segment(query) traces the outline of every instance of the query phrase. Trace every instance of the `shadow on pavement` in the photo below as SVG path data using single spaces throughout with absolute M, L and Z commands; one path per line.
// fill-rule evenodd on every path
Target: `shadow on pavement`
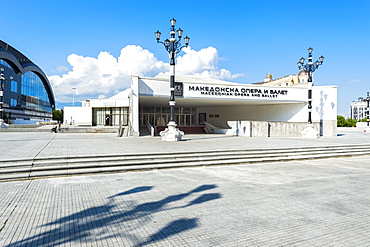
M 180 208 L 184 208 L 221 198 L 221 194 L 215 193 L 202 194 L 190 202 L 180 207 L 172 207 L 168 204 L 175 202 L 181 203 L 181 200 L 195 193 L 201 193 L 218 187 L 215 185 L 202 185 L 185 193 L 168 196 L 160 200 L 148 202 L 140 204 L 136 204 L 129 199 L 116 203 L 115 198 L 135 193 L 152 190 L 154 186 L 143 186 L 134 188 L 117 194 L 113 196 L 108 197 L 108 203 L 100 206 L 92 207 L 56 220 L 40 227 L 45 227 L 51 229 L 34 236 L 7 245 L 7 247 L 15 246 L 19 247 L 32 246 L 55 246 L 67 243 L 72 243 L 86 244 L 100 240 L 118 237 L 130 241 L 132 246 L 143 246 L 161 240 L 165 239 L 173 235 L 198 227 L 198 218 L 182 218 L 176 219 L 161 228 L 152 235 L 145 237 L 136 235 L 135 232 L 145 232 L 145 230 L 139 230 L 150 223 L 153 224 L 151 216 L 156 213 L 169 210 L 174 210 Z M 109 228 L 119 228 L 119 234 L 115 233 L 109 234 Z
M 108 198 L 112 198 L 125 195 L 136 193 L 140 192 L 147 191 L 151 190 L 153 187 L 154 186 L 140 186 L 142 187 L 137 187 L 127 191 L 117 194 L 113 196 L 108 197 Z

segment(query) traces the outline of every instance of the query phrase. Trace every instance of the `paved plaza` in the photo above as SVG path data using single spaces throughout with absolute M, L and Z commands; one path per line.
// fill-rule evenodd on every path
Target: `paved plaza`
M 153 137 L 149 136 L 120 138 L 114 133 L 69 133 L 25 132 L 0 132 L 0 161 L 5 160 L 28 158 L 88 155 L 99 155 L 160 153 L 167 152 L 175 153 L 182 151 L 203 151 L 253 149 L 267 149 L 297 147 L 315 147 L 333 145 L 360 144 L 370 144 L 370 132 L 364 132 L 355 128 L 339 128 L 338 137 L 328 137 L 316 139 L 293 138 L 280 138 L 238 137 L 215 134 L 185 135 L 184 140 L 175 143 L 171 142 L 162 142 L 160 136 Z
M 174 169 L 153 171 L 52 178 L 0 183 L 0 246 L 370 246 L 370 156 L 355 157 L 241 165 Z M 0 133 L 1 160 L 23 158 L 96 154 L 141 153 L 186 150 L 245 149 L 356 144 L 370 143 L 370 134 L 356 129 L 339 129 L 338 137 L 314 139 L 288 138 L 255 138 L 227 137 L 219 135 L 189 135 L 185 141 L 176 143 L 163 142 L 158 138 L 143 137 L 137 138 L 117 138 L 114 134 L 20 133 Z

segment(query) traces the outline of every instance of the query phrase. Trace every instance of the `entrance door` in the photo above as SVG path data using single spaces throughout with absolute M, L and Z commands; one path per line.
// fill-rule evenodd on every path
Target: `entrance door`
M 205 125 L 204 121 L 205 123 L 206 121 L 206 113 L 199 113 L 198 116 L 198 124 L 201 125 Z
M 111 122 L 111 116 L 110 115 L 106 115 L 105 118 L 105 126 L 111 126 L 112 125 Z

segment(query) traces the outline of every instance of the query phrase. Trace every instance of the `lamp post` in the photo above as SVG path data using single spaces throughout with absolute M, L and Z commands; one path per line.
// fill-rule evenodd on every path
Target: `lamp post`
M 187 35 L 184 39 L 185 47 L 180 43 L 182 36 L 183 30 L 180 28 L 175 31 L 176 20 L 174 18 L 170 20 L 171 25 L 170 38 L 163 41 L 165 42 L 160 41 L 161 32 L 155 32 L 157 43 L 162 43 L 169 54 L 170 60 L 170 98 L 169 102 L 170 110 L 170 117 L 168 125 L 167 123 L 168 128 L 161 132 L 160 133 L 163 141 L 176 141 L 181 140 L 181 138 L 185 134 L 176 127 L 177 125 L 175 121 L 174 113 L 175 103 L 176 105 L 175 98 L 175 60 L 176 56 L 183 48 L 188 46 L 190 38 Z M 175 36 L 177 32 L 177 37 Z
M 322 65 L 323 62 L 325 57 L 321 56 L 318 58 L 320 59 L 313 63 L 312 58 L 312 54 L 313 48 L 310 47 L 308 50 L 308 62 L 304 65 L 305 58 L 302 57 L 297 64 L 299 69 L 303 70 L 307 73 L 308 77 L 308 124 L 312 126 L 312 88 L 313 84 L 312 82 L 313 72 L 317 69 L 318 69 L 320 65 Z
M 369 128 L 369 123 L 370 119 L 369 115 L 370 111 L 369 105 L 370 107 L 370 97 L 369 92 L 367 92 L 367 96 L 365 100 L 366 102 L 366 110 L 365 112 L 367 120 L 367 128 Z
M 312 119 L 312 91 L 313 81 L 312 83 L 313 72 L 323 63 L 324 59 L 323 55 L 315 62 L 312 61 L 312 53 L 313 49 L 310 47 L 308 50 L 308 60 L 306 64 L 304 64 L 305 60 L 306 59 L 302 57 L 297 64 L 299 69 L 305 71 L 308 76 L 308 121 L 307 126 L 301 133 L 303 138 L 318 138 L 319 136 L 319 132 L 313 128 Z
M 73 92 L 72 96 L 73 100 L 73 107 L 75 104 L 74 97 L 76 88 L 74 88 L 76 87 L 72 88 Z

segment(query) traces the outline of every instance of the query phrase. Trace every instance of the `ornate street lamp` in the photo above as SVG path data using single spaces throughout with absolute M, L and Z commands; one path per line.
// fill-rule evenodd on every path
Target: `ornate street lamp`
M 325 57 L 321 56 L 318 58 L 320 59 L 313 63 L 312 58 L 312 54 L 313 48 L 310 47 L 308 50 L 308 62 L 304 65 L 305 60 L 306 59 L 302 57 L 297 64 L 299 69 L 304 71 L 307 73 L 308 77 L 308 124 L 312 126 L 312 88 L 313 84 L 312 82 L 313 72 L 317 69 L 318 69 L 320 65 L 322 65 L 324 58 Z
M 370 97 L 369 92 L 367 92 L 367 96 L 365 100 L 366 102 L 366 110 L 365 112 L 367 120 L 367 128 L 369 128 L 370 114 L 369 116 L 370 112 Z
M 177 128 L 176 129 L 177 124 L 176 124 L 174 115 L 175 101 L 175 60 L 176 56 L 183 48 L 188 46 L 190 38 L 187 35 L 184 39 L 185 46 L 180 43 L 182 36 L 183 30 L 179 28 L 176 32 L 175 29 L 176 19 L 171 19 L 170 21 L 171 25 L 170 38 L 163 41 L 164 42 L 160 41 L 161 32 L 155 32 L 157 43 L 162 43 L 169 54 L 170 60 L 170 98 L 169 102 L 170 110 L 170 119 L 167 125 L 168 127 L 164 131 L 160 132 L 163 141 L 177 141 L 181 139 L 184 133 Z

